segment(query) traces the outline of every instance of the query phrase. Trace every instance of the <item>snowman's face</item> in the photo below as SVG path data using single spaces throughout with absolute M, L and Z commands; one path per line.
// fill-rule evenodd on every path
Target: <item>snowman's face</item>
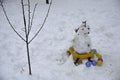
M 77 35 L 88 35 L 90 32 L 90 30 L 89 26 L 85 26 L 83 25 L 79 27 L 76 31 Z

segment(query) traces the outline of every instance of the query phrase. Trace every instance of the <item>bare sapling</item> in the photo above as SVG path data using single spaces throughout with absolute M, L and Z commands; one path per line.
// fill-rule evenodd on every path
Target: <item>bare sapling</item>
M 42 24 L 38 30 L 37 32 L 36 30 L 36 32 L 32 38 L 30 40 L 29 38 L 31 30 L 31 29 L 33 26 L 34 17 L 37 5 L 37 3 L 35 4 L 32 12 L 32 16 L 31 13 L 31 9 L 30 0 L 27 0 L 28 5 L 27 3 L 28 14 L 27 14 L 25 14 L 25 9 L 24 0 L 21 0 L 22 15 L 23 17 L 24 28 L 24 32 L 25 36 L 20 35 L 16 30 L 10 20 L 5 9 L 4 5 L 3 4 L 3 0 L 0 0 L 0 4 L 3 10 L 5 16 L 10 26 L 17 35 L 18 36 L 24 41 L 26 45 L 27 59 L 29 70 L 29 75 L 32 75 L 31 67 L 30 56 L 30 51 L 29 44 L 36 38 L 38 34 L 44 26 L 45 23 L 48 17 L 52 2 L 52 0 L 51 1 L 48 8 L 46 15 L 42 23 Z M 29 17 L 27 18 L 26 19 L 26 15 Z

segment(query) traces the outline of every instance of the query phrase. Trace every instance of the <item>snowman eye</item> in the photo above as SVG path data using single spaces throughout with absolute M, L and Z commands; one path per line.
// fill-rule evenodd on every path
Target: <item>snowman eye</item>
M 75 30 L 76 34 L 77 33 L 79 29 L 80 28 L 76 29 Z
M 88 44 L 88 47 L 90 47 L 90 44 Z
M 90 28 L 87 29 L 90 30 Z

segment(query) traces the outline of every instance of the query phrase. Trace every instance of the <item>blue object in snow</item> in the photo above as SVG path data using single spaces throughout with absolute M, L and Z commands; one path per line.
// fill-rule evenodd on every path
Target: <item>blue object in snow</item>
M 95 49 L 92 50 L 95 52 L 97 52 L 97 50 Z
M 90 67 L 91 66 L 91 62 L 87 61 L 89 62 L 86 62 L 86 67 Z
M 93 66 L 96 66 L 97 64 L 98 63 L 94 60 L 91 61 L 93 62 L 91 62 Z

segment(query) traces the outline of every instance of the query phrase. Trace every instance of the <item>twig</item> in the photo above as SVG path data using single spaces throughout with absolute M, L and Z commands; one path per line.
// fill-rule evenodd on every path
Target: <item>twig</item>
M 22 10 L 23 18 L 25 30 L 25 35 L 27 36 L 28 33 L 27 32 L 26 21 L 25 14 L 24 10 L 25 12 L 24 7 L 23 0 L 21 0 Z
M 30 17 L 31 19 L 30 12 L 30 1 L 28 0 L 28 32 L 27 33 L 29 34 L 30 22 Z
M 9 19 L 5 9 L 2 3 L 2 1 L 0 1 L 4 14 L 10 26 L 13 30 L 22 40 L 26 42 L 26 40 L 16 31 L 14 27 L 11 23 Z
M 34 16 L 36 8 L 36 7 L 38 3 L 36 3 L 34 7 L 34 8 L 31 21 L 30 26 L 28 31 L 28 35 L 29 35 L 32 27 Z
M 32 38 L 29 42 L 29 43 L 33 41 L 38 34 L 42 29 L 43 28 L 46 21 L 51 7 L 52 1 L 53 0 L 51 0 L 47 13 L 44 19 L 43 23 L 37 32 Z

